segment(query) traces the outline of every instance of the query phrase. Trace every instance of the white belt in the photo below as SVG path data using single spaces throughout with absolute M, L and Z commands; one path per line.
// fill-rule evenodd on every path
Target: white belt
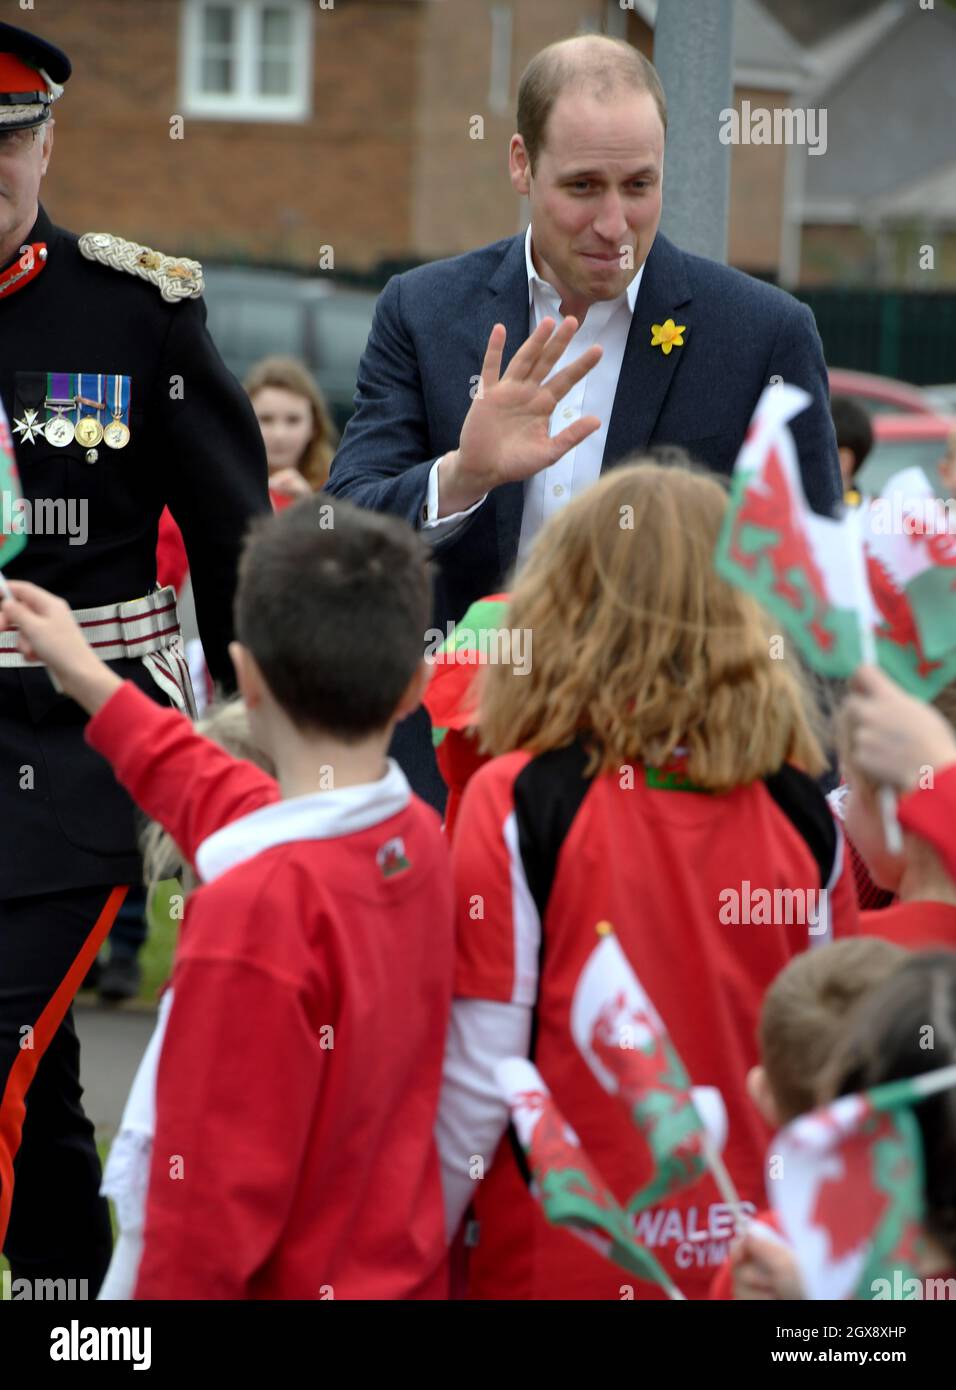
M 175 590 L 169 585 L 138 599 L 73 611 L 73 617 L 83 632 L 89 645 L 103 661 L 125 658 L 142 660 L 154 681 L 184 713 L 196 719 L 196 707 L 178 619 Z M 0 632 L 0 668 L 43 666 L 42 662 L 27 660 L 16 647 L 18 630 L 11 629 Z

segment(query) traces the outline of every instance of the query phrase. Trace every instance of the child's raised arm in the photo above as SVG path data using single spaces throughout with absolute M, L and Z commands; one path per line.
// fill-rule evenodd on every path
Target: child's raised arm
M 900 824 L 931 842 L 942 858 L 950 874 L 956 879 L 956 734 L 940 712 L 908 695 L 879 669 L 863 667 L 854 675 L 845 708 L 852 759 L 874 782 L 885 782 L 911 794 L 903 796 L 899 808 Z
M 147 815 L 163 825 L 192 864 L 201 842 L 222 826 L 278 799 L 277 782 L 252 764 L 235 759 L 216 744 L 196 733 L 188 720 L 176 710 L 161 707 L 130 682 L 124 682 L 91 650 L 65 602 L 37 586 L 21 581 L 9 581 L 13 598 L 4 600 L 0 614 L 0 629 L 19 628 L 19 648 L 29 659 L 43 661 L 64 692 L 93 716 L 86 731 L 87 742 L 110 761 L 117 778 Z
M 6 585 L 11 597 L 5 596 L 0 607 L 0 631 L 18 629 L 18 648 L 27 659 L 44 663 L 59 687 L 90 714 L 94 714 L 122 684 L 121 679 L 100 660 L 88 645 L 67 604 L 61 599 L 33 583 L 13 580 Z

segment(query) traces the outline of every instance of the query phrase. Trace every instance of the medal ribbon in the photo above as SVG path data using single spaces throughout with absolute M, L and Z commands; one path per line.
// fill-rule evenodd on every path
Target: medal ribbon
M 81 373 L 79 377 L 79 386 L 78 395 L 87 402 L 94 401 L 95 405 L 81 403 L 78 413 L 78 419 L 88 415 L 102 424 L 101 414 L 106 408 L 106 400 L 103 394 L 103 374 Z
M 112 388 L 108 384 L 107 393 L 112 389 L 113 404 L 112 411 L 113 418 L 119 420 L 128 427 L 129 422 L 128 418 L 131 396 L 131 377 L 119 375 L 107 378 L 107 383 L 112 383 Z
M 62 414 L 66 418 L 72 420 L 75 414 L 76 402 L 76 373 L 47 373 L 47 395 L 44 403 L 47 410 L 47 422 L 58 414 Z M 50 405 L 51 401 L 65 405 L 70 404 L 70 410 L 57 410 Z

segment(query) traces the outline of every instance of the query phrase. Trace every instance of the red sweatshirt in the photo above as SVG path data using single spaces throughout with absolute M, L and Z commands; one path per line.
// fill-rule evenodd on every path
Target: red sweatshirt
M 931 949 L 941 946 L 956 950 L 956 907 L 951 904 L 925 900 L 898 902 L 889 907 L 874 911 L 863 912 L 860 917 L 860 934 L 883 939 L 911 950 Z
M 918 790 L 900 799 L 898 812 L 900 824 L 930 842 L 940 855 L 950 875 L 956 880 L 956 762 L 945 768 L 937 775 L 932 789 Z
M 137 1298 L 201 1299 L 440 1298 L 446 1296 L 446 1253 L 439 1167 L 433 1135 L 453 970 L 452 905 L 446 846 L 435 813 L 413 796 L 395 763 L 380 782 L 280 801 L 276 781 L 195 733 L 182 715 L 159 707 L 127 682 L 89 723 L 87 735 L 146 813 L 164 824 L 205 881 L 190 897 L 172 975 L 173 1002 L 158 1071 L 156 1128 Z
M 464 794 L 453 846 L 458 911 L 456 997 L 521 1005 L 533 1011 L 532 1055 L 559 1108 L 619 1200 L 624 1204 L 653 1177 L 652 1154 L 626 1113 L 595 1081 L 575 1044 L 570 1023 L 572 999 L 602 923 L 610 923 L 627 958 L 653 1001 L 695 1085 L 719 1089 L 730 1125 L 724 1159 L 750 1214 L 764 1199 L 764 1157 L 770 1133 L 747 1098 L 746 1071 L 759 1060 L 755 1041 L 761 1000 L 770 982 L 795 954 L 830 937 L 856 934 L 857 910 L 840 828 L 812 779 L 793 768 L 719 796 L 695 790 L 679 772 L 634 766 L 628 779 L 617 773 L 588 777 L 582 744 L 532 757 L 519 751 L 497 758 L 474 774 Z M 469 1293 L 480 1299 L 620 1299 L 621 1285 L 632 1283 L 636 1299 L 664 1297 L 656 1286 L 636 1281 L 547 1221 L 531 1197 L 507 1133 L 473 1199 L 481 1233 L 470 1260 Z M 688 1298 L 704 1298 L 733 1236 L 733 1214 L 709 1176 L 638 1211 L 634 1229 Z M 780 892 L 821 914 L 812 924 L 781 905 L 769 915 L 750 907 Z M 447 1111 L 455 1079 L 450 1070 L 441 1107 Z M 456 1060 L 455 1073 L 463 1072 L 467 1057 Z

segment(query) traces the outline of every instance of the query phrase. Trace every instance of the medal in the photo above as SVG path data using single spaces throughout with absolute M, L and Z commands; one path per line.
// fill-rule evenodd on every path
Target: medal
M 75 428 L 75 436 L 78 442 L 86 448 L 91 448 L 99 444 L 103 438 L 104 432 L 102 425 L 93 415 L 82 416 Z
M 103 430 L 103 443 L 112 449 L 123 449 L 130 441 L 130 431 L 123 418 L 129 407 L 129 396 L 123 399 L 128 379 L 121 376 L 113 376 L 113 403 L 112 407 L 113 419 Z
M 34 444 L 36 439 L 44 435 L 44 424 L 39 418 L 39 413 L 37 409 L 26 408 L 21 419 L 15 419 L 14 432 L 20 436 L 21 442 L 25 443 Z
M 103 442 L 112 449 L 119 449 L 125 447 L 130 437 L 130 431 L 120 418 L 114 418 L 106 427 L 103 432 Z
M 54 413 L 47 419 L 44 431 L 46 441 L 56 447 L 65 447 L 73 441 L 75 434 L 74 422 L 64 414 L 67 409 L 72 413 L 76 408 L 75 380 L 70 373 L 47 373 L 47 393 L 44 404 L 47 410 Z
M 74 424 L 64 416 L 61 409 L 57 409 L 54 417 L 48 420 L 45 427 L 44 434 L 48 443 L 56 447 L 65 447 L 73 441 L 75 434 Z
M 105 409 L 107 404 L 103 394 L 103 375 L 80 373 L 76 399 L 79 407 L 86 407 L 86 413 L 82 414 L 76 425 L 76 440 L 87 450 L 86 463 L 95 463 L 98 458 L 97 446 L 103 439 L 104 429 L 98 414 Z M 92 395 L 83 394 L 92 391 Z

